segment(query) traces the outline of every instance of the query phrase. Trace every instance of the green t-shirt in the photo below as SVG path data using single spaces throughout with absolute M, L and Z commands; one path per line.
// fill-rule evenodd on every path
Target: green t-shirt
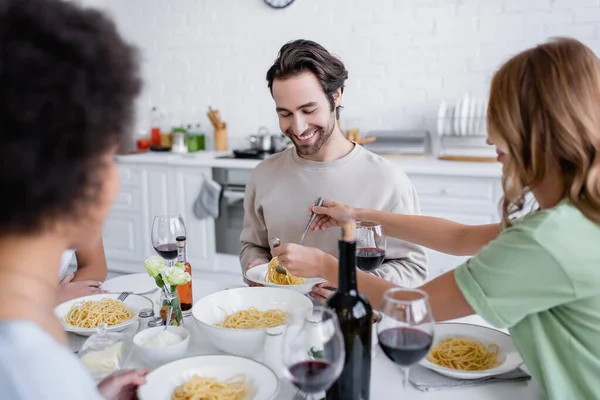
M 487 245 L 475 256 L 455 270 L 455 279 L 459 288 L 475 312 L 492 324 L 500 328 L 507 327 L 528 368 L 549 399 L 566 400 L 595 399 L 600 397 L 600 225 L 589 220 L 576 208 L 567 202 L 562 202 L 554 208 L 532 213 L 501 233 L 497 239 Z

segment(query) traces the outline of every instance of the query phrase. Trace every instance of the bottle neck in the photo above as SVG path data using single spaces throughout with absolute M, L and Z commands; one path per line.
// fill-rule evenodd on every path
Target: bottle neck
M 178 249 L 178 253 L 177 262 L 182 262 L 185 264 L 187 260 L 186 259 L 186 253 L 185 246 L 185 242 L 179 242 L 177 243 Z
M 339 244 L 339 275 L 338 290 L 343 293 L 347 293 L 357 290 L 356 263 L 356 241 L 347 242 L 340 239 Z

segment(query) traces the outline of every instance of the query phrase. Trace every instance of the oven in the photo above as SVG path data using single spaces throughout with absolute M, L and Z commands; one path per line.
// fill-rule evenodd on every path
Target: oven
M 217 168 L 213 168 L 213 179 L 223 187 L 223 194 L 220 206 L 220 216 L 215 221 L 216 252 L 221 253 L 239 255 L 241 249 L 240 236 L 243 228 L 244 216 L 244 210 L 243 206 L 246 184 L 249 182 L 253 169 Z

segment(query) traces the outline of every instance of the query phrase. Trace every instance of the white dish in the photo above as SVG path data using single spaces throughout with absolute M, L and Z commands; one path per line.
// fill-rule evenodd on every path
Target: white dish
M 461 103 L 460 126 L 461 136 L 465 136 L 470 135 L 469 129 L 470 111 L 471 108 L 470 103 L 470 97 L 466 94 L 465 94 Z
M 266 329 L 233 329 L 218 327 L 213 324 L 222 322 L 226 314 L 229 314 L 252 307 L 256 307 L 263 312 L 269 309 L 279 309 L 290 314 L 289 318 L 305 318 L 312 310 L 313 304 L 309 298 L 299 293 L 283 289 L 268 287 L 245 287 L 220 291 L 209 295 L 197 301 L 192 308 L 192 315 L 198 327 L 202 333 L 214 346 L 223 351 L 232 354 L 245 357 L 254 357 L 263 351 L 266 334 Z
M 164 330 L 165 326 L 159 326 L 146 329 L 138 333 L 133 337 L 133 341 L 137 355 L 139 356 L 141 360 L 150 366 L 155 367 L 183 358 L 186 354 L 190 340 L 190 332 L 186 328 L 178 326 L 171 326 L 167 328 L 169 332 L 179 335 L 183 340 L 179 342 L 166 347 L 154 348 L 150 348 L 142 346 L 143 341 L 151 336 L 159 334 Z
M 249 388 L 249 395 L 243 400 L 268 400 L 275 399 L 279 391 L 280 384 L 277 375 L 269 368 L 263 364 L 246 358 L 226 355 L 212 355 L 187 358 L 173 362 L 156 369 L 146 376 L 147 383 L 138 388 L 138 397 L 142 400 L 161 400 L 170 399 L 172 394 L 176 387 L 182 384 L 196 374 L 206 377 L 213 377 L 223 381 L 237 374 L 245 374 Z
M 501 374 L 517 369 L 523 362 L 523 361 L 510 336 L 498 330 L 477 325 L 458 323 L 437 323 L 435 329 L 435 338 L 433 343 L 433 347 L 442 340 L 448 337 L 465 337 L 478 340 L 487 345 L 494 343 L 500 347 L 498 358 L 501 362 L 499 366 L 487 370 L 479 371 L 462 371 L 440 366 L 432 363 L 425 358 L 419 364 L 423 366 L 448 377 L 459 379 L 477 379 Z
M 64 302 L 56 307 L 54 311 L 56 316 L 61 322 L 65 331 L 72 332 L 82 336 L 90 336 L 96 333 L 96 328 L 81 328 L 69 325 L 64 320 L 64 318 L 67 314 L 73 305 L 87 301 L 99 301 L 105 298 L 110 298 L 115 300 L 119 297 L 119 293 L 106 293 L 81 297 Z M 128 310 L 133 313 L 133 317 L 129 320 L 120 324 L 107 327 L 107 332 L 117 332 L 121 331 L 138 320 L 138 311 L 142 308 L 148 308 L 153 306 L 152 302 L 147 298 L 139 295 L 131 294 L 125 299 L 124 303 Z
M 101 286 L 102 289 L 112 293 L 132 292 L 132 293 L 140 295 L 148 294 L 158 290 L 158 288 L 153 278 L 146 273 L 139 273 L 137 274 L 129 274 L 113 278 L 104 282 Z
M 321 278 L 306 278 L 307 283 L 303 284 L 293 285 L 283 285 L 267 282 L 266 278 L 268 270 L 268 263 L 262 264 L 247 270 L 244 274 L 247 279 L 252 282 L 266 286 L 279 288 L 286 289 L 298 292 L 304 294 L 309 293 L 315 285 L 319 283 L 326 282 L 326 280 Z
M 445 129 L 445 121 L 446 117 L 447 103 L 443 100 L 439 107 L 438 112 L 437 128 L 437 132 L 439 136 L 442 136 L 446 134 Z
M 458 101 L 454 109 L 453 118 L 453 134 L 457 136 L 461 136 L 460 126 L 462 111 L 462 100 Z

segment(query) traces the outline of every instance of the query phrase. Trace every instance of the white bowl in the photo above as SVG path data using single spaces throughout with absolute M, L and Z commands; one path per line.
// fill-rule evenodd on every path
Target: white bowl
M 313 306 L 311 300 L 307 297 L 294 291 L 269 287 L 245 287 L 220 291 L 209 295 L 197 301 L 192 308 L 192 314 L 198 327 L 204 335 L 214 346 L 223 351 L 232 354 L 245 357 L 253 357 L 262 352 L 266 335 L 266 329 L 233 329 L 218 327 L 213 324 L 223 322 L 226 313 L 230 314 L 251 307 L 255 307 L 262 311 L 270 309 L 279 309 L 289 313 L 291 318 L 304 318 L 310 314 Z
M 73 305 L 87 301 L 99 301 L 105 298 L 110 298 L 115 300 L 119 297 L 120 293 L 106 293 L 81 297 L 64 302 L 56 307 L 54 311 L 56 316 L 60 321 L 65 331 L 72 332 L 82 336 L 90 336 L 96 333 L 96 328 L 84 328 L 76 327 L 68 324 L 63 320 Z M 132 318 L 123 323 L 107 327 L 107 332 L 118 332 L 123 330 L 128 326 L 138 321 L 138 313 L 141 308 L 152 308 L 153 304 L 151 300 L 143 296 L 131 294 L 124 301 L 125 306 L 133 314 Z
M 294 285 L 283 285 L 271 283 L 267 281 L 266 277 L 268 270 L 268 262 L 246 270 L 244 274 L 248 280 L 261 285 L 271 287 L 281 288 L 290 290 L 305 294 L 309 293 L 315 285 L 326 281 L 325 279 L 319 278 L 305 278 L 307 283 Z
M 161 400 L 170 399 L 176 387 L 187 381 L 195 374 L 205 377 L 213 377 L 220 380 L 226 380 L 237 374 L 242 374 L 246 375 L 249 392 L 246 400 L 272 400 L 276 398 L 279 391 L 280 384 L 277 375 L 269 368 L 263 364 L 250 359 L 227 355 L 208 355 L 187 358 L 172 362 L 156 369 L 146 376 L 147 383 L 138 387 L 137 393 L 140 400 Z
M 446 376 L 457 379 L 478 379 L 501 374 L 509 372 L 521 366 L 523 361 L 510 336 L 507 334 L 498 330 L 478 325 L 462 323 L 437 323 L 435 327 L 435 337 L 432 347 L 447 337 L 465 337 L 478 340 L 486 345 L 491 344 L 495 344 L 499 346 L 498 360 L 502 361 L 499 366 L 485 370 L 477 371 L 464 371 L 445 367 L 432 363 L 425 357 L 419 364 L 434 371 Z
M 141 331 L 134 336 L 133 341 L 136 353 L 142 361 L 151 366 L 156 367 L 184 357 L 189 346 L 190 338 L 190 333 L 188 329 L 178 326 L 172 326 L 168 327 L 168 331 L 181 336 L 183 340 L 175 344 L 166 347 L 158 348 L 153 348 L 143 347 L 141 344 L 143 340 L 159 333 L 166 327 L 159 326 L 157 327 L 149 328 Z

